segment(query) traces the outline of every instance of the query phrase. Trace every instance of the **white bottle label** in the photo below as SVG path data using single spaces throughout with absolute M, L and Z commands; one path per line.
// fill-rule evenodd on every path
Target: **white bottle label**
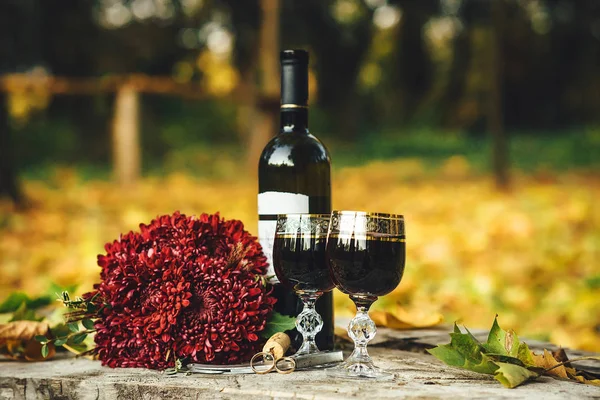
M 258 194 L 258 212 L 259 216 L 264 218 L 258 222 L 258 238 L 268 262 L 267 276 L 272 276 L 271 281 L 273 284 L 279 282 L 275 274 L 272 258 L 273 246 L 276 224 L 276 215 L 290 213 L 309 213 L 309 196 L 302 194 L 270 191 Z

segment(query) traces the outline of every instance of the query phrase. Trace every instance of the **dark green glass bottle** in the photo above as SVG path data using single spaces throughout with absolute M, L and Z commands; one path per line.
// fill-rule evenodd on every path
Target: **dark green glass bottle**
M 308 52 L 301 50 L 286 50 L 281 52 L 281 116 L 280 131 L 265 147 L 259 160 L 259 189 L 258 193 L 259 239 L 271 265 L 274 232 L 277 214 L 294 213 L 331 213 L 330 157 L 328 151 L 320 141 L 308 131 Z M 316 307 L 323 320 L 323 328 L 316 338 L 317 345 L 322 350 L 332 350 L 334 342 L 334 320 L 332 291 L 321 296 Z M 274 284 L 274 294 L 278 299 L 275 309 L 282 314 L 297 316 L 302 310 L 302 303 L 292 290 L 279 284 Z M 290 335 L 296 348 L 301 344 L 302 338 L 295 329 Z M 271 266 L 268 275 L 275 275 Z

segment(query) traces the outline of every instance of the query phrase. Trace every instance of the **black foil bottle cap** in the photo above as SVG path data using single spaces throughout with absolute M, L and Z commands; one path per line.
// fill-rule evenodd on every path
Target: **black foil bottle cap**
M 281 107 L 284 108 L 306 107 L 308 103 L 308 67 L 309 55 L 307 51 L 303 50 L 285 50 L 280 53 L 281 69 Z

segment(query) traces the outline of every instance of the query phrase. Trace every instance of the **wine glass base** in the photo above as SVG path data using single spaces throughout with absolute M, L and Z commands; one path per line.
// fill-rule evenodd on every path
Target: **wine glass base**
M 301 346 L 294 355 L 295 356 L 300 356 L 304 355 L 317 354 L 321 353 L 321 352 L 316 345 L 315 342 L 304 341 Z
M 377 367 L 371 362 L 353 362 L 351 363 L 345 362 L 337 366 L 326 370 L 328 376 L 339 378 L 354 379 L 388 380 L 394 379 L 394 374 L 384 371 Z

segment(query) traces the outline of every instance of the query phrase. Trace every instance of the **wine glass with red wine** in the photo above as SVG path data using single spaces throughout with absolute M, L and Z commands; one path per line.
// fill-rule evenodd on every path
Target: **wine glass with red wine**
M 273 263 L 275 272 L 280 283 L 292 290 L 299 296 L 303 303 L 304 307 L 301 313 L 297 316 L 296 327 L 303 337 L 303 342 L 295 355 L 310 354 L 320 352 L 315 342 L 315 337 L 321 330 L 323 326 L 323 320 L 315 308 L 316 301 L 323 293 L 331 291 L 334 287 L 328 268 L 325 252 L 330 218 L 330 214 L 285 214 L 278 215 L 273 247 Z
M 328 374 L 339 377 L 386 379 L 392 378 L 393 374 L 383 371 L 374 365 L 367 351 L 367 344 L 376 335 L 376 327 L 367 312 L 377 298 L 393 291 L 401 281 L 405 266 L 405 240 L 404 217 L 400 215 L 346 211 L 333 211 L 331 218 L 326 253 L 332 278 L 337 288 L 350 296 L 357 308 L 357 315 L 349 322 L 348 333 L 355 345 L 354 352 L 340 365 L 328 370 Z

